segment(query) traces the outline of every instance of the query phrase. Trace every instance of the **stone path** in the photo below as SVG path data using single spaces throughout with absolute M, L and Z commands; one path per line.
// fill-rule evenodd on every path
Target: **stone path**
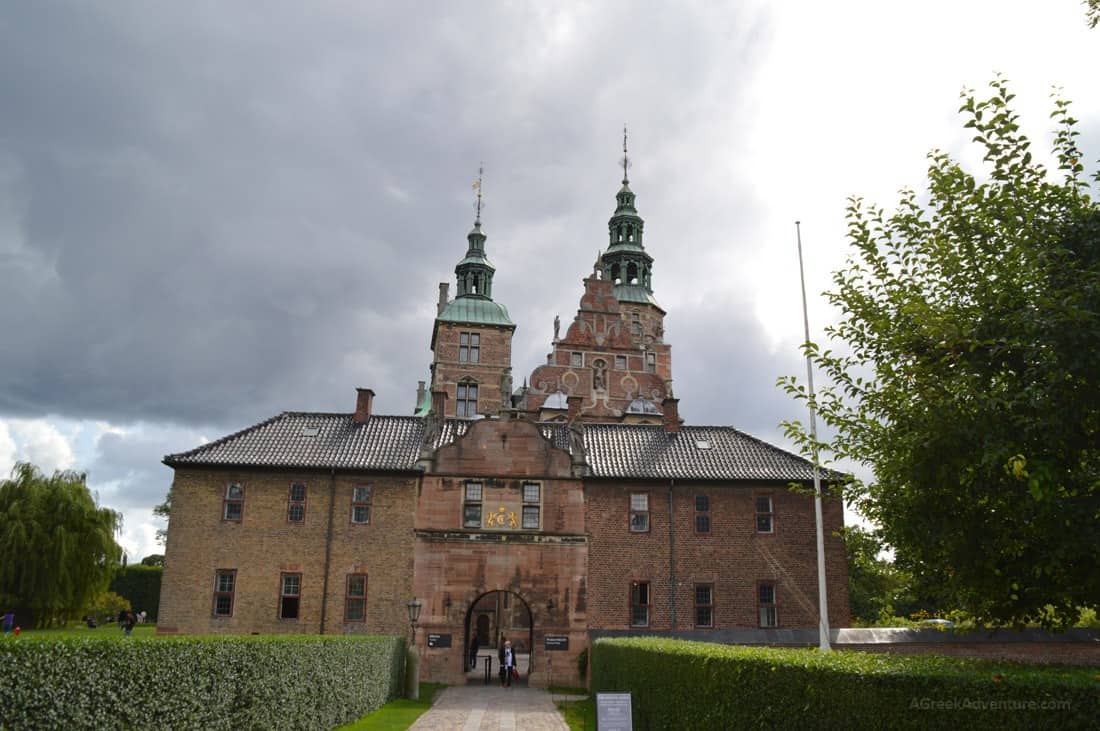
M 568 727 L 556 709 L 550 694 L 544 690 L 517 686 L 502 688 L 497 685 L 468 685 L 446 687 L 436 699 L 431 709 L 410 726 L 410 731 L 568 731 Z

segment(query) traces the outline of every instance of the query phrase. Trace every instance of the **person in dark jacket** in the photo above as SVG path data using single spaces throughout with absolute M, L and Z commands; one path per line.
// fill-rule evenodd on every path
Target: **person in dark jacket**
M 475 632 L 472 639 L 470 652 L 469 665 L 471 670 L 476 670 L 477 664 L 478 654 L 480 647 L 480 640 L 479 635 Z

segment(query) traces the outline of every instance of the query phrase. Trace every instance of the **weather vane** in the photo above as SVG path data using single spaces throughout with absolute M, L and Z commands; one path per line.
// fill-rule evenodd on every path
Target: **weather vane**
M 482 189 L 483 163 L 479 163 L 478 179 L 473 183 L 472 187 L 476 192 L 476 205 L 475 203 L 476 216 L 475 223 L 480 225 L 480 214 L 483 206 L 482 197 Z
M 624 122 L 623 151 L 623 158 L 620 164 L 624 171 L 624 177 L 622 182 L 625 184 L 628 183 L 628 169 L 631 164 L 628 157 L 627 138 L 627 127 Z

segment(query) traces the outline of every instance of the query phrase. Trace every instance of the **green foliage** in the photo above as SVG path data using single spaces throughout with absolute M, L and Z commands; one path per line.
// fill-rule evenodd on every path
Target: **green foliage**
M 143 558 L 140 563 L 144 566 L 163 567 L 164 563 L 164 554 L 152 554 Z
M 595 700 L 590 697 L 583 700 L 566 700 L 558 701 L 556 705 L 570 731 L 593 731 L 596 726 L 596 713 Z
M 355 720 L 396 696 L 400 692 L 404 646 L 400 637 L 279 636 L 255 637 L 226 636 L 197 638 L 117 639 L 101 638 L 46 640 L 22 639 L 0 643 L 0 728 L 41 729 L 173 728 L 178 729 L 298 729 L 331 728 Z
M 660 729 L 809 728 L 880 729 L 930 728 L 1013 729 L 1055 724 L 1060 728 L 1089 728 L 1100 715 L 1100 697 L 1097 693 L 1096 668 L 1031 665 L 930 656 L 906 656 L 853 652 L 821 653 L 815 650 L 740 647 L 655 638 L 597 639 L 592 652 L 592 690 L 596 692 L 631 691 L 635 728 Z M 1013 708 L 1012 703 L 1036 703 L 1035 710 Z
M 880 557 L 884 547 L 877 531 L 869 531 L 858 526 L 848 526 L 843 529 L 843 535 L 849 574 L 849 594 L 853 621 L 856 626 L 880 625 L 887 626 L 901 626 L 892 618 L 905 617 L 920 611 L 931 609 L 929 605 L 916 599 L 910 587 L 911 577 L 892 562 Z
M 30 463 L 17 463 L 9 479 L 0 481 L 0 603 L 28 610 L 33 614 L 36 626 L 48 626 L 77 615 L 97 596 L 105 590 L 123 552 L 113 538 L 120 524 L 120 515 L 114 511 L 98 507 L 86 485 L 84 474 L 70 471 L 58 471 L 48 477 Z
M 150 622 L 157 622 L 163 568 L 158 566 L 149 566 L 139 564 L 118 569 L 110 585 L 110 589 L 129 600 L 135 612 L 147 612 L 146 620 Z
M 170 487 L 163 503 L 156 505 L 152 510 L 153 515 L 157 517 L 162 518 L 168 523 L 170 517 L 172 501 L 172 489 Z M 168 527 L 156 530 L 156 541 L 162 545 L 166 543 Z
M 132 609 L 131 601 L 111 591 L 106 591 L 94 598 L 87 606 L 84 613 L 93 617 L 98 622 L 102 622 L 108 618 L 112 620 L 116 619 L 121 611 Z
M 1095 28 L 1100 22 L 1100 0 L 1085 0 L 1086 10 L 1086 16 L 1087 22 L 1090 28 Z
M 587 676 L 589 657 L 589 648 L 585 648 L 577 655 L 577 660 L 578 676 L 583 684 Z
M 1073 621 L 1079 606 L 1096 606 L 1100 591 L 1100 469 L 1100 358 L 1100 210 L 1090 198 L 1068 103 L 1055 97 L 1053 157 L 1058 169 L 1050 172 L 1032 157 L 1029 141 L 1020 133 L 1007 83 L 997 78 L 987 100 L 965 92 L 961 110 L 984 153 L 987 179 L 981 182 L 942 152 L 931 152 L 927 200 L 906 190 L 894 215 L 853 198 L 847 212 L 851 256 L 827 296 L 840 313 L 840 322 L 827 330 L 836 351 L 808 343 L 805 350 L 832 384 L 817 394 L 816 409 L 834 436 L 816 445 L 799 422 L 783 424 L 805 453 L 857 461 L 873 467 L 874 482 L 848 484 L 847 499 L 880 527 L 900 569 L 911 574 L 915 591 L 991 625 L 1040 621 L 1053 628 Z M 792 377 L 779 381 L 797 399 L 808 400 L 807 390 Z

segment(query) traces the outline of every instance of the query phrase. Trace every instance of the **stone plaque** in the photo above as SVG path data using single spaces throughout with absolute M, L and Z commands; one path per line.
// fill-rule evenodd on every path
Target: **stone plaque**
M 452 648 L 452 634 L 439 634 L 429 633 L 427 637 L 427 646 L 430 648 Z
M 567 651 L 569 648 L 569 636 L 554 636 L 548 635 L 544 637 L 545 643 L 545 650 L 550 651 Z

